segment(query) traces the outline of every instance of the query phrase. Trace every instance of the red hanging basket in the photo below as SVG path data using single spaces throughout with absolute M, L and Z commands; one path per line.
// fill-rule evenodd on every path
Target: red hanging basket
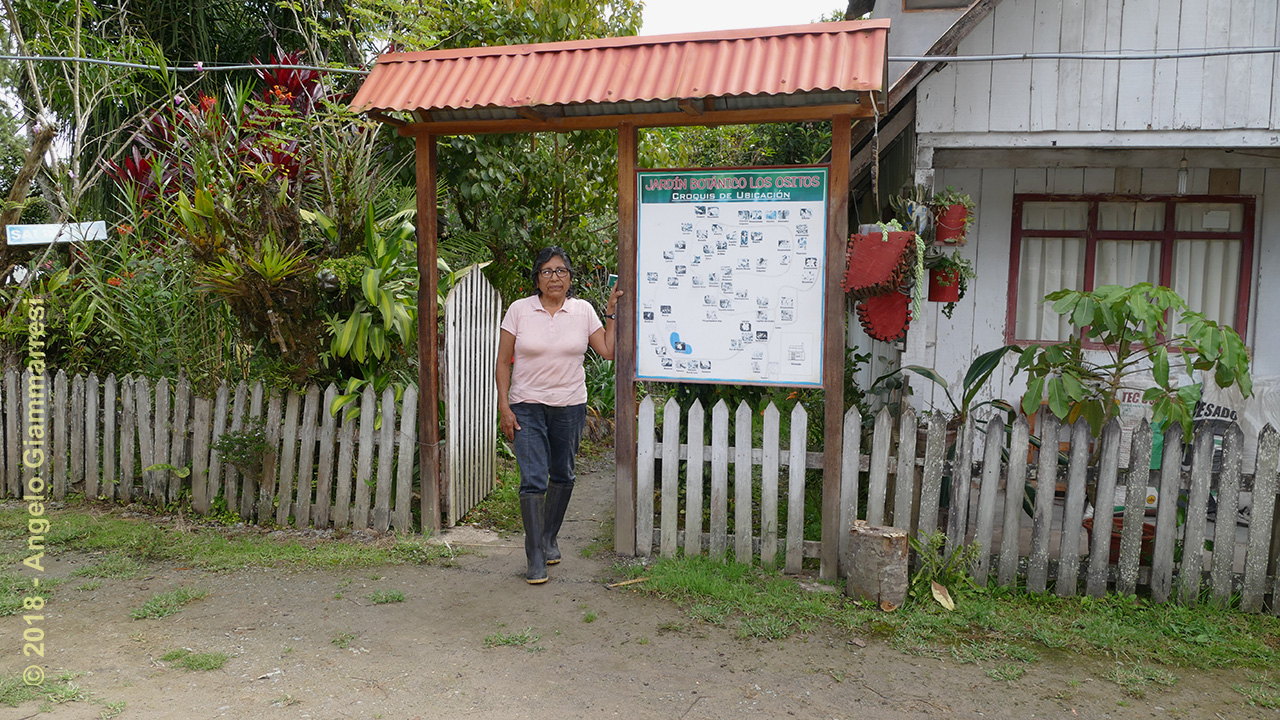
M 896 340 L 904 336 L 911 319 L 910 298 L 896 290 L 867 298 L 857 304 L 856 311 L 860 322 L 867 334 L 874 339 L 889 342 Z
M 966 241 L 966 227 L 968 219 L 968 209 L 962 204 L 952 204 L 937 211 L 935 217 L 935 242 L 962 246 Z
M 929 275 L 928 300 L 934 302 L 949 303 L 958 301 L 960 294 L 960 270 L 952 268 L 953 269 L 930 269 Z
M 909 271 L 913 258 L 915 233 L 908 231 L 897 231 L 884 234 L 852 235 L 848 243 L 846 258 L 846 269 L 842 285 L 845 291 L 856 300 L 894 291 L 901 285 L 905 273 Z

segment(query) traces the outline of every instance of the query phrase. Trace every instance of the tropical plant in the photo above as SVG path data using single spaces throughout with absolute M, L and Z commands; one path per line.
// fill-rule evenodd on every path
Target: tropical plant
M 1017 346 L 1008 345 L 986 352 L 975 358 L 970 364 L 962 381 L 959 399 L 952 395 L 949 383 L 935 369 L 917 365 L 904 366 L 890 375 L 903 371 L 910 371 L 933 382 L 941 387 L 958 423 L 962 424 L 975 409 L 990 405 L 1004 411 L 1011 411 L 1014 407 L 1001 398 L 992 398 L 974 403 L 978 395 L 1008 352 L 1020 350 Z
M 1200 371 L 1222 387 L 1237 386 L 1245 398 L 1252 390 L 1247 347 L 1232 328 L 1223 326 L 1188 308 L 1187 304 L 1174 290 L 1144 282 L 1128 287 L 1107 284 L 1091 291 L 1061 290 L 1045 296 L 1057 313 L 1066 317 L 1075 329 L 1068 341 L 1022 348 L 1016 371 L 1028 374 L 1028 386 L 1021 403 L 1023 411 L 1031 415 L 1047 396 L 1049 409 L 1057 417 L 1071 422 L 1085 417 L 1095 435 L 1119 412 L 1118 398 L 1124 390 L 1142 390 L 1144 402 L 1153 404 L 1153 422 L 1162 429 L 1173 423 L 1180 424 L 1189 440 L 1195 406 L 1200 397 L 1201 384 L 1180 378 L 1172 371 Z M 1144 389 L 1131 383 L 1138 376 L 1150 377 L 1155 386 Z M 1099 351 L 1084 348 L 1085 341 L 1101 344 Z

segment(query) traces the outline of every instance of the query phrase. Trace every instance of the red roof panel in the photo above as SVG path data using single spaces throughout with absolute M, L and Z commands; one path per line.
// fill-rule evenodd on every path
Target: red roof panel
M 775 96 L 809 93 L 858 93 L 884 90 L 888 20 L 823 23 L 798 26 L 671 35 L 611 38 L 531 45 L 487 47 L 381 55 L 351 104 L 360 111 L 402 111 L 424 113 L 441 110 L 502 109 L 608 103 L 623 104 L 722 97 Z

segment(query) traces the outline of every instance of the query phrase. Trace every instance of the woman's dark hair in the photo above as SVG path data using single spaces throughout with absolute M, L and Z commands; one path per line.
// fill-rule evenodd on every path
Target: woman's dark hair
M 549 262 L 554 256 L 562 259 L 571 276 L 574 271 L 572 262 L 567 252 L 559 246 L 549 246 L 543 248 L 536 254 L 531 267 L 530 278 L 537 295 L 542 294 L 538 284 L 539 276 L 542 266 Z M 571 284 L 566 296 L 573 296 L 573 289 Z

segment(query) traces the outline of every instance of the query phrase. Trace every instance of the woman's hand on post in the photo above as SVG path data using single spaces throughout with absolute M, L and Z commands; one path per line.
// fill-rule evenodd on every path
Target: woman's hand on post
M 624 295 L 624 291 L 619 288 L 614 290 L 606 302 L 605 311 L 605 315 L 615 315 L 617 311 L 617 303 L 619 298 Z
M 521 429 L 514 413 L 509 407 L 504 407 L 500 409 L 500 428 L 502 433 L 510 441 L 514 441 L 514 432 Z

